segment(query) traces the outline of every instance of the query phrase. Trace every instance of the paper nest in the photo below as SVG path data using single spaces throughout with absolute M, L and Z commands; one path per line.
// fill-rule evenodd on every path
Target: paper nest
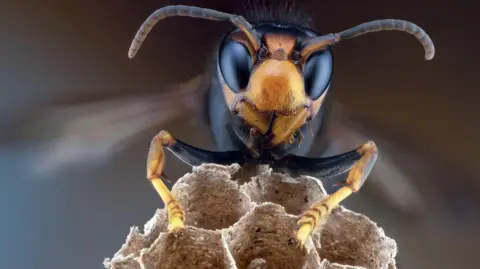
M 302 213 L 314 203 L 325 197 L 326 193 L 319 180 L 305 176 L 294 178 L 278 173 L 274 173 L 267 167 L 261 165 L 255 175 L 247 180 L 235 179 L 240 174 L 238 165 L 222 166 L 209 164 L 195 167 L 192 173 L 186 174 L 174 184 L 172 191 L 185 211 L 185 221 L 186 227 L 181 237 L 167 231 L 168 222 L 165 210 L 158 209 L 152 219 L 145 224 L 143 233 L 136 227 L 132 227 L 125 243 L 111 259 L 105 259 L 104 266 L 110 269 L 181 269 L 185 268 L 200 269 L 344 269 L 362 268 L 383 269 L 396 269 L 395 258 L 397 251 L 397 246 L 395 241 L 385 235 L 384 231 L 367 217 L 340 207 L 334 210 L 327 220 L 320 224 L 306 244 L 305 248 L 300 248 L 288 241 L 294 234 L 296 223 Z

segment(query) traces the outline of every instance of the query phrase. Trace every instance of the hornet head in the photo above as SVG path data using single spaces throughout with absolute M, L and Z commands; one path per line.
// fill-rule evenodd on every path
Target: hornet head
M 358 25 L 338 33 L 321 35 L 310 30 L 293 25 L 280 25 L 273 23 L 262 23 L 253 26 L 241 16 L 198 7 L 177 5 L 164 7 L 151 14 L 138 31 L 129 49 L 129 57 L 133 59 L 147 35 L 158 21 L 171 16 L 181 16 L 231 22 L 237 27 L 223 40 L 218 54 L 217 69 L 226 102 L 231 112 L 242 120 L 250 131 L 268 139 L 265 140 L 269 147 L 274 147 L 292 142 L 294 134 L 304 125 L 316 116 L 330 87 L 333 70 L 333 58 L 330 47 L 340 41 L 375 31 L 394 30 L 406 32 L 415 36 L 424 47 L 426 60 L 431 60 L 434 55 L 434 46 L 429 36 L 418 26 L 408 21 L 392 19 L 377 20 Z

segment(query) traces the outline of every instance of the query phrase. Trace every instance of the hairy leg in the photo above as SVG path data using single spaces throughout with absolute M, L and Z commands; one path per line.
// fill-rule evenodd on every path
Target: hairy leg
M 213 163 L 225 165 L 235 163 L 243 164 L 243 155 L 240 151 L 222 152 L 213 152 L 204 150 L 191 146 L 173 138 L 171 134 L 166 131 L 160 131 L 152 140 L 148 155 L 147 170 L 147 177 L 150 181 L 155 189 L 159 194 L 167 209 L 169 224 L 169 231 L 172 232 L 180 230 L 184 228 L 184 212 L 181 206 L 164 183 L 161 177 L 165 178 L 163 173 L 165 165 L 165 153 L 164 148 L 168 149 L 180 159 L 191 166 L 196 166 L 205 163 Z

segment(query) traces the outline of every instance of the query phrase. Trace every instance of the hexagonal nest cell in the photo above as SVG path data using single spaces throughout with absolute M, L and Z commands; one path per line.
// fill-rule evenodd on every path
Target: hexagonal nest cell
M 322 223 L 315 230 L 303 249 L 288 241 L 294 234 L 296 223 L 302 213 L 315 203 L 325 198 L 327 195 L 320 181 L 312 177 L 305 176 L 294 178 L 284 174 L 276 173 L 264 166 L 258 169 L 256 175 L 247 180 L 234 180 L 233 176 L 241 168 L 237 165 L 225 166 L 205 164 L 194 168 L 193 172 L 185 175 L 174 184 L 172 192 L 185 210 L 186 227 L 181 236 L 167 232 L 167 217 L 165 209 L 158 209 L 152 219 L 145 224 L 143 233 L 136 227 L 132 227 L 125 243 L 113 257 L 104 261 L 105 267 L 111 269 L 215 269 L 338 269 L 343 268 L 394 269 L 397 250 L 396 242 L 385 235 L 384 231 L 366 216 L 350 211 L 340 206 Z

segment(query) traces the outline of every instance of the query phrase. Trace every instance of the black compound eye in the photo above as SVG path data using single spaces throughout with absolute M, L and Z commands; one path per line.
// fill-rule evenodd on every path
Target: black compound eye
M 226 83 L 232 91 L 238 93 L 243 89 L 247 87 L 252 69 L 252 64 L 251 57 L 247 48 L 242 44 L 235 41 L 232 40 L 228 41 L 222 46 L 219 57 L 219 63 L 222 75 Z
M 333 71 L 333 60 L 332 53 L 328 50 L 325 50 L 316 52 L 310 55 L 306 62 L 303 70 L 304 74 L 305 84 L 305 90 L 308 96 L 313 100 L 318 99 L 324 92 L 330 84 L 331 79 Z

